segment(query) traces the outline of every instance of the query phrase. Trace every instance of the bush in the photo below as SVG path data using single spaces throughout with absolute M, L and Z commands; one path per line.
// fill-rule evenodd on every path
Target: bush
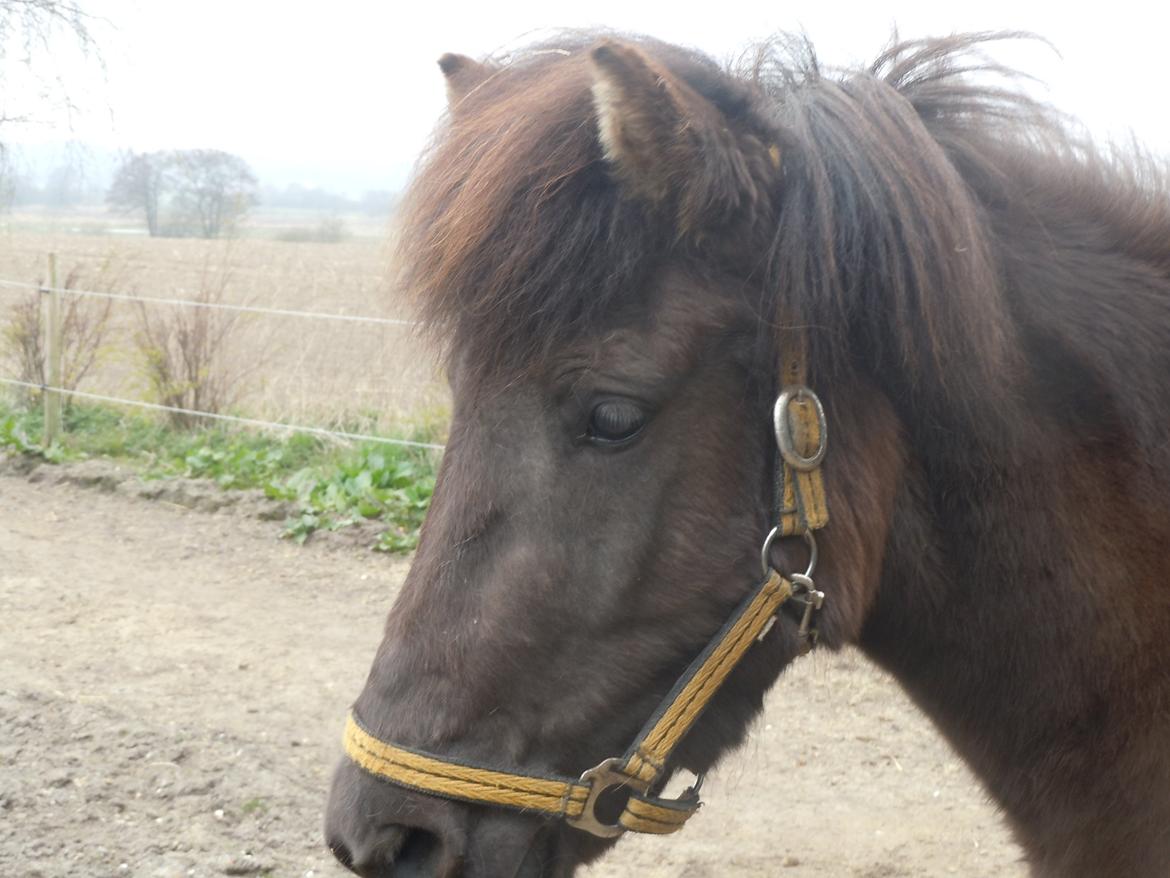
M 150 396 L 159 404 L 196 412 L 221 413 L 237 399 L 245 378 L 261 364 L 255 356 L 247 361 L 231 358 L 230 344 L 243 314 L 210 307 L 174 307 L 141 302 L 137 303 L 138 327 L 134 341 Z M 212 306 L 224 302 L 230 272 L 225 268 L 215 269 L 205 263 L 198 291 L 190 298 L 206 306 Z M 176 411 L 166 413 L 172 425 L 179 428 L 190 428 L 203 419 L 196 415 Z
M 112 301 L 108 299 L 87 298 L 63 294 L 61 335 L 62 352 L 61 386 L 68 391 L 77 389 L 105 352 L 104 345 L 109 332 Z M 9 371 L 22 381 L 38 385 L 47 384 L 47 328 L 44 316 L 44 294 L 34 290 L 11 306 L 0 337 L 0 351 Z M 117 289 L 121 274 L 106 263 L 97 273 L 83 284 L 81 268 L 76 267 L 67 275 L 62 285 L 64 289 L 89 289 L 100 291 Z M 27 390 L 21 395 L 29 404 L 40 395 L 40 390 Z M 71 405 L 71 398 L 66 396 L 66 405 Z
M 340 243 L 350 238 L 350 233 L 344 221 L 338 217 L 330 217 L 320 221 L 316 227 L 302 227 L 283 230 L 276 235 L 276 240 L 293 243 Z

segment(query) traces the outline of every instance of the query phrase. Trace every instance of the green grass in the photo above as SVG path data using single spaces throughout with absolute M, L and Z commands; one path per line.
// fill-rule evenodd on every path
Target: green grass
M 268 810 L 268 804 L 262 797 L 256 797 L 246 801 L 242 804 L 240 809 L 243 814 L 247 815 L 254 814 L 265 814 Z
M 389 552 L 409 552 L 416 546 L 420 527 L 433 493 L 438 455 L 435 451 L 375 443 L 340 445 L 302 434 L 280 437 L 214 427 L 189 430 L 175 429 L 159 419 L 100 405 L 75 405 L 66 410 L 62 440 L 46 451 L 37 444 L 42 428 L 40 407 L 25 409 L 0 400 L 0 448 L 59 462 L 103 457 L 127 463 L 147 478 L 191 477 L 214 480 L 223 490 L 260 489 L 270 498 L 291 501 L 298 511 L 286 523 L 283 535 L 302 543 L 317 529 L 335 530 L 363 520 L 375 520 L 385 525 L 374 547 Z M 404 438 L 433 442 L 439 431 L 434 427 L 419 427 Z

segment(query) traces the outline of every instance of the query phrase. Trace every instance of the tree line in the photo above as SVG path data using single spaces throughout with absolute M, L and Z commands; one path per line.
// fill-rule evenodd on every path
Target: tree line
M 150 236 L 195 236 L 215 238 L 230 234 L 239 222 L 258 201 L 258 181 L 248 164 L 240 157 L 223 151 L 210 149 L 128 152 L 117 169 L 106 199 L 111 208 L 143 215 Z
M 192 149 L 127 153 L 119 161 L 112 185 L 105 192 L 105 201 L 112 209 L 142 215 L 150 235 L 220 237 L 231 234 L 262 196 L 267 205 L 314 210 L 357 210 L 374 216 L 391 212 L 397 200 L 395 192 L 369 190 L 358 199 L 297 185 L 260 192 L 256 176 L 243 158 L 220 150 Z M 87 12 L 87 0 L 0 0 L 0 64 L 6 83 L 22 78 L 35 87 L 14 90 L 37 97 L 24 103 L 0 102 L 0 212 L 19 204 L 41 204 L 56 207 L 101 203 L 104 181 L 95 181 L 78 162 L 67 162 L 51 170 L 42 185 L 18 168 L 7 137 L 10 124 L 37 121 L 40 114 L 54 108 L 76 109 L 58 69 L 44 61 L 74 54 L 104 72 L 99 35 L 110 23 Z
M 150 233 L 159 236 L 223 236 L 233 232 L 252 206 L 332 214 L 362 214 L 372 217 L 389 216 L 396 208 L 399 193 L 386 189 L 371 189 L 356 195 L 333 192 L 311 184 L 255 185 L 248 176 L 252 173 L 243 160 L 210 150 L 189 150 L 147 153 L 124 153 L 110 164 L 88 153 L 85 144 L 75 144 L 64 162 L 55 165 L 38 179 L 30 169 L 20 169 L 15 162 L 6 162 L 0 151 L 0 213 L 23 207 L 45 207 L 60 210 L 81 206 L 92 207 L 105 204 L 116 212 L 140 216 Z M 199 206 L 215 202 L 232 209 L 209 214 L 211 220 L 218 216 L 221 222 L 204 222 Z M 220 166 L 221 174 L 193 174 L 190 170 L 214 163 Z M 221 173 L 224 169 L 236 168 L 239 174 Z

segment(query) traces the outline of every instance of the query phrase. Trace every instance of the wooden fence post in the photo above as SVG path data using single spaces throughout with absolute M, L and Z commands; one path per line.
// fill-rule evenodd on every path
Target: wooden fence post
M 45 362 L 45 387 L 43 391 L 44 411 L 44 427 L 43 448 L 48 449 L 58 440 L 61 429 L 62 394 L 56 389 L 61 387 L 62 373 L 62 318 L 61 295 L 57 286 L 57 268 L 55 252 L 48 255 L 48 285 L 41 292 L 47 296 L 46 353 Z

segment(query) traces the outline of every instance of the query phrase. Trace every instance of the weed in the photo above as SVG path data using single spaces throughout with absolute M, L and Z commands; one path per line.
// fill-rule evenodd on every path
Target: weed
M 77 404 L 66 412 L 62 440 L 47 454 L 30 438 L 41 433 L 41 411 L 9 406 L 0 399 L 0 448 L 56 461 L 100 457 L 113 458 L 134 466 L 146 478 L 189 477 L 211 479 L 224 489 L 261 489 L 269 498 L 293 501 L 297 511 L 285 525 L 284 536 L 302 543 L 316 530 L 334 530 L 365 520 L 382 522 L 386 528 L 373 547 L 388 552 L 413 551 L 434 489 L 437 457 L 429 450 L 370 443 L 346 447 L 301 434 L 284 437 L 239 432 L 221 428 L 178 429 L 161 420 L 100 405 Z M 430 442 L 438 438 L 433 429 L 415 430 L 412 438 Z
M 21 453 L 33 455 L 41 454 L 41 447 L 32 442 L 28 437 L 21 419 L 16 414 L 10 413 L 0 417 L 0 448 L 5 448 Z
M 267 802 L 262 797 L 255 797 L 246 801 L 242 804 L 240 809 L 242 814 L 246 815 L 257 814 L 263 814 L 267 812 L 268 806 Z
M 420 528 L 434 490 L 435 474 L 432 456 L 426 451 L 379 445 L 364 445 L 323 472 L 310 467 L 297 472 L 280 486 L 272 486 L 270 496 L 296 501 L 301 511 L 286 527 L 285 536 L 302 543 L 314 531 L 322 528 L 335 529 L 349 525 L 360 519 L 377 519 L 388 523 L 391 527 L 377 540 L 376 549 L 397 552 L 410 551 L 416 545 Z

